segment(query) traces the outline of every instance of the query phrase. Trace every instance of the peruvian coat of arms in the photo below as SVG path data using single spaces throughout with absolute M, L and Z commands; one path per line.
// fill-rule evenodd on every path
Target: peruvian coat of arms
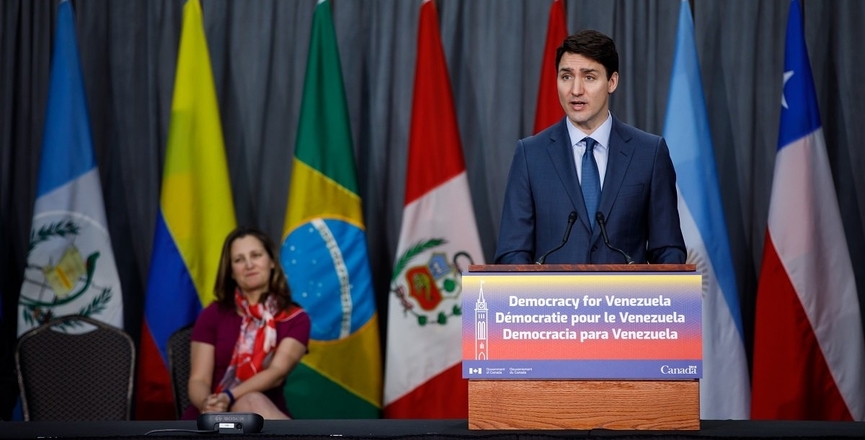
M 418 242 L 406 250 L 398 259 L 394 269 L 391 291 L 399 300 L 405 315 L 411 315 L 415 317 L 419 326 L 425 326 L 429 324 L 446 325 L 450 317 L 458 317 L 462 315 L 461 298 L 461 283 L 462 269 L 473 263 L 472 258 L 467 252 L 459 251 L 451 255 L 437 249 L 446 244 L 446 239 L 435 238 Z

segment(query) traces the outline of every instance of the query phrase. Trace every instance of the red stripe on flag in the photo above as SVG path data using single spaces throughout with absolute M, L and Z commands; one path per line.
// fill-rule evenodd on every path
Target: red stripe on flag
M 555 0 L 550 9 L 548 27 L 539 83 L 538 95 L 534 128 L 534 133 L 537 133 L 559 121 L 564 117 L 565 113 L 559 101 L 557 87 L 557 75 L 555 63 L 556 51 L 567 36 L 567 25 L 563 0 Z
M 425 0 L 420 8 L 414 92 L 406 180 L 405 208 L 398 247 L 400 267 L 392 280 L 393 293 L 410 288 L 403 281 L 413 266 L 431 265 L 434 251 L 448 259 L 460 252 L 476 263 L 483 262 L 483 252 L 478 237 L 467 179 L 452 91 L 442 44 L 435 2 Z M 467 418 L 467 382 L 461 376 L 460 319 L 449 302 L 429 304 L 432 319 L 438 320 L 425 324 L 398 312 L 403 306 L 398 297 L 390 296 L 389 322 L 384 415 L 395 418 Z M 419 242 L 431 246 L 412 256 L 408 249 L 420 249 Z
M 135 420 L 172 420 L 176 419 L 171 381 L 168 369 L 164 362 L 147 324 L 146 321 L 142 327 L 136 388 Z
M 457 121 L 446 62 L 441 42 L 438 17 L 434 2 L 426 2 L 421 5 L 413 101 L 409 143 L 408 168 L 410 175 L 406 183 L 405 206 L 429 191 L 454 177 L 465 170 Z
M 466 419 L 468 415 L 468 380 L 462 378 L 462 364 L 458 363 L 414 389 L 404 396 L 385 407 L 384 412 L 385 418 L 416 419 L 420 418 L 433 419 Z
M 767 231 L 763 261 L 757 295 L 752 383 L 751 419 L 818 420 L 853 420 L 835 382 L 804 309 L 774 246 L 771 233 Z

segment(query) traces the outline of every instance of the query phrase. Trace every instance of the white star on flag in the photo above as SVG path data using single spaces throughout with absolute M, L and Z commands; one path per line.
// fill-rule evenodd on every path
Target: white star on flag
M 789 108 L 786 100 L 786 96 L 783 92 L 783 87 L 785 87 L 789 79 L 794 75 L 794 71 L 786 71 L 788 72 L 784 72 L 783 76 L 782 97 L 781 104 L 783 108 L 787 109 Z

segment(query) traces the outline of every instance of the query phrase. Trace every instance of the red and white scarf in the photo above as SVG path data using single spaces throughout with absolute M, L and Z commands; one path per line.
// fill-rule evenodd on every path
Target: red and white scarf
M 242 319 L 239 336 L 235 346 L 230 364 L 223 378 L 216 389 L 217 394 L 224 390 L 229 390 L 266 368 L 270 363 L 277 344 L 276 322 L 283 322 L 291 319 L 302 311 L 299 307 L 292 305 L 286 310 L 278 310 L 278 305 L 274 295 L 269 295 L 264 303 L 251 304 L 238 288 L 235 292 L 235 303 L 240 312 Z

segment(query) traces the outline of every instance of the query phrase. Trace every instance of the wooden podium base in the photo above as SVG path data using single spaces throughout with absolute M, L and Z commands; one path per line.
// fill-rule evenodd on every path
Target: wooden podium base
M 571 429 L 578 430 L 603 429 L 628 430 L 699 430 L 699 380 L 673 381 L 545 380 L 469 380 L 468 428 L 472 430 L 554 430 Z

